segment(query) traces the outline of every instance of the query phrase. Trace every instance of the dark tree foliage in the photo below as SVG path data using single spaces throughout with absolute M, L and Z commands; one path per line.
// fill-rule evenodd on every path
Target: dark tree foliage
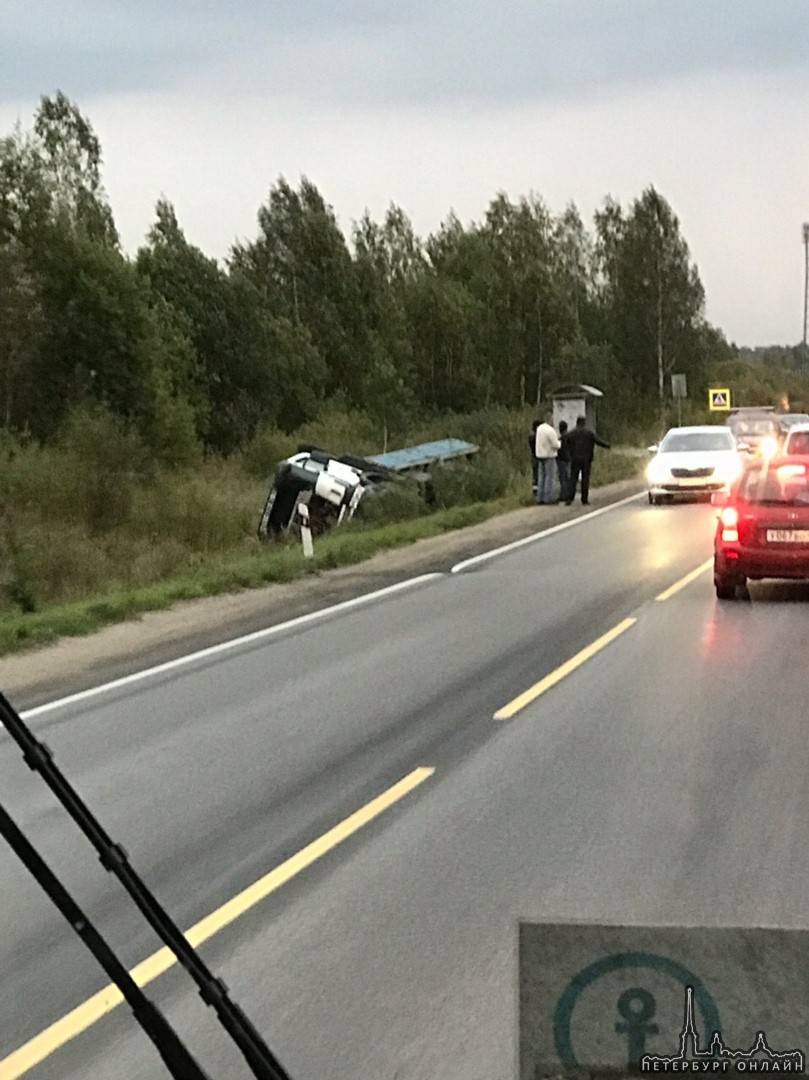
M 292 432 L 326 408 L 357 409 L 387 433 L 430 413 L 540 405 L 562 382 L 593 382 L 606 392 L 613 414 L 636 420 L 666 400 L 673 371 L 687 374 L 692 396 L 702 394 L 714 372 L 740 364 L 739 353 L 704 318 L 704 291 L 677 218 L 663 196 L 650 186 L 626 209 L 607 196 L 590 233 L 573 203 L 555 216 L 535 193 L 513 201 L 503 192 L 495 195 L 480 222 L 464 225 L 452 212 L 434 234 L 421 240 L 403 210 L 391 204 L 380 223 L 366 213 L 346 237 L 316 185 L 304 178 L 296 189 L 280 177 L 258 212 L 256 236 L 234 246 L 224 266 L 188 241 L 170 201 L 158 200 L 154 224 L 134 260 L 123 254 L 102 182 L 102 154 L 98 137 L 76 105 L 60 92 L 42 99 L 29 133 L 17 128 L 0 142 L 0 425 L 48 440 L 70 412 L 102 405 L 142 439 L 156 458 L 176 465 L 192 460 L 199 447 L 224 455 L 243 449 L 263 428 Z M 773 347 L 741 355 L 777 380 L 783 369 L 801 375 L 801 348 Z
M 194 399 L 198 429 L 210 449 L 227 454 L 245 445 L 261 425 L 296 426 L 308 418 L 324 389 L 324 366 L 312 344 L 307 329 L 269 311 L 259 288 L 241 270 L 229 273 L 187 241 L 171 205 L 163 199 L 157 205 L 157 219 L 149 234 L 148 243 L 138 252 L 137 269 L 147 287 L 157 293 L 174 310 L 196 354 Z
M 297 192 L 282 178 L 270 192 L 268 203 L 258 211 L 259 236 L 251 243 L 234 247 L 230 262 L 231 269 L 254 285 L 268 314 L 306 330 L 326 368 L 325 395 L 344 394 L 352 404 L 360 405 L 368 355 L 368 341 L 355 265 L 333 212 L 313 184 L 304 178 Z
M 695 265 L 691 264 L 688 247 L 679 230 L 679 222 L 664 198 L 649 187 L 625 215 L 618 204 L 609 199 L 596 217 L 606 337 L 639 399 L 645 401 L 655 396 L 662 402 L 666 394 L 667 377 L 674 371 L 686 374 L 690 381 L 698 381 L 700 374 L 699 361 L 706 324 L 704 318 L 704 291 Z

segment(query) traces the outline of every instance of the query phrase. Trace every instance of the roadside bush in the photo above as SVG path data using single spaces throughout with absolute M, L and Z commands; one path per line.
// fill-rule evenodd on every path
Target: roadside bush
M 296 449 L 298 444 L 308 444 L 317 446 L 334 455 L 352 454 L 359 456 L 381 452 L 384 439 L 384 431 L 366 414 L 359 411 L 336 409 L 324 409 L 318 417 L 297 429 L 292 436 Z
M 157 543 L 169 540 L 183 545 L 189 553 L 197 552 L 214 553 L 234 548 L 248 541 L 258 522 L 262 507 L 260 489 L 245 479 L 243 471 L 234 463 L 210 459 L 197 470 L 181 473 L 162 473 L 136 493 L 130 530 L 133 534 Z
M 76 480 L 74 463 L 67 461 L 65 455 L 53 446 L 44 447 L 36 443 L 17 445 L 5 454 L 0 469 L 0 489 L 4 505 L 14 508 L 15 512 L 34 513 L 57 521 L 72 520 L 78 516 L 73 498 L 73 490 Z
M 110 586 L 118 577 L 118 567 L 108 556 L 105 540 L 90 536 L 83 525 L 64 521 L 56 526 L 23 514 L 16 519 L 13 513 L 4 515 L 0 528 L 0 555 L 3 561 L 0 576 L 0 607 L 4 610 L 15 609 L 25 612 L 41 610 L 54 603 L 77 599 Z
M 594 459 L 591 482 L 593 486 L 600 486 L 641 476 L 647 463 L 648 458 L 612 451 L 597 451 Z
M 416 517 L 427 511 L 427 506 L 415 482 L 403 481 L 384 486 L 375 492 L 365 495 L 359 505 L 357 515 L 358 520 L 374 523 L 398 522 Z
M 0 493 L 6 505 L 13 506 L 16 512 L 32 513 L 49 522 L 55 532 L 66 523 L 80 524 L 96 536 L 129 522 L 136 488 L 148 473 L 148 460 L 145 449 L 138 438 L 124 423 L 101 407 L 79 409 L 70 416 L 51 445 L 5 440 L 2 468 L 3 477 Z
M 505 453 L 513 469 L 523 471 L 530 463 L 527 444 L 527 438 L 536 410 L 531 407 L 518 411 L 497 407 L 493 407 L 468 414 L 448 413 L 429 420 L 421 428 L 410 435 L 408 442 L 414 444 L 448 438 L 459 438 L 485 449 L 499 450 Z
M 490 501 L 500 497 L 507 491 L 513 472 L 508 455 L 502 450 L 491 448 L 481 452 L 470 461 L 450 461 L 435 467 L 431 472 L 431 500 L 436 507 L 442 508 L 471 503 Z
M 296 452 L 298 440 L 274 427 L 268 427 L 258 432 L 245 449 L 241 458 L 243 468 L 250 475 L 267 481 L 273 474 L 276 465 Z
M 103 407 L 87 405 L 75 410 L 68 418 L 59 434 L 56 445 L 61 467 L 57 482 L 66 497 L 65 512 L 70 520 L 81 521 L 94 536 L 127 523 L 131 516 L 137 481 L 148 473 L 150 465 L 146 448 L 137 436 L 117 417 Z
M 36 577 L 36 561 L 31 550 L 30 537 L 21 538 L 21 533 L 14 510 L 6 504 L 0 519 L 0 607 L 4 608 L 10 606 L 25 612 L 36 611 L 38 596 Z
M 537 408 L 531 407 L 519 412 L 502 408 L 483 410 L 460 419 L 459 430 L 463 433 L 459 436 L 482 447 L 482 453 L 499 451 L 505 457 L 512 468 L 522 471 L 530 462 L 527 441 L 532 419 L 538 415 Z

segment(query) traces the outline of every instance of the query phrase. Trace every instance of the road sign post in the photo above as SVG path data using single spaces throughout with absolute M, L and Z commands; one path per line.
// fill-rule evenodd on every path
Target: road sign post
M 547 1077 L 657 1072 L 742 1071 L 756 1057 L 756 1071 L 804 1071 L 809 1035 L 809 931 L 747 928 L 706 928 L 534 923 L 522 922 L 519 928 L 519 1080 L 542 1080 Z M 758 1059 L 763 1055 L 778 1064 L 765 1070 Z M 700 1068 L 707 1061 L 719 1060 L 723 1067 Z
M 687 397 L 687 379 L 685 374 L 672 374 L 671 381 L 672 396 L 677 400 L 678 410 L 678 426 L 682 426 L 682 399 Z

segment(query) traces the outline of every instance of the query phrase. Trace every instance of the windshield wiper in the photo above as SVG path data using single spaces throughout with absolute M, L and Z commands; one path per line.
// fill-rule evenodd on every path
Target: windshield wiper
M 5 697 L 0 692 L 0 720 L 21 749 L 25 761 L 32 770 L 38 772 L 98 852 L 102 866 L 117 877 L 152 927 L 196 983 L 203 1001 L 214 1009 L 223 1026 L 239 1048 L 257 1080 L 291 1080 L 245 1013 L 230 999 L 226 985 L 212 974 L 199 955 L 130 865 L 126 851 L 111 839 L 58 768 L 48 747 L 37 740 Z M 147 1032 L 157 1045 L 173 1076 L 180 1080 L 205 1080 L 205 1075 L 188 1053 L 169 1024 L 141 992 L 109 948 L 5 812 L 0 809 L 0 831 L 95 955 L 132 1007 L 138 1022 L 148 1021 Z M 174 1055 L 179 1063 L 176 1072 L 169 1063 Z
M 105 940 L 2 806 L 0 806 L 0 831 L 15 852 L 121 992 L 136 1019 L 152 1041 L 170 1073 L 177 1080 L 208 1080 L 207 1075 L 198 1064 L 160 1011 L 145 995 Z

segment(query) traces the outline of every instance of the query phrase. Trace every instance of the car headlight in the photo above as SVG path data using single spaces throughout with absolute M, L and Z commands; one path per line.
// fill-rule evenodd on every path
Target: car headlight
M 652 485 L 660 484 L 670 478 L 670 470 L 664 463 L 658 459 L 653 459 L 647 467 L 647 482 Z
M 778 440 L 770 435 L 762 440 L 759 450 L 761 456 L 767 460 L 776 455 L 778 448 Z

